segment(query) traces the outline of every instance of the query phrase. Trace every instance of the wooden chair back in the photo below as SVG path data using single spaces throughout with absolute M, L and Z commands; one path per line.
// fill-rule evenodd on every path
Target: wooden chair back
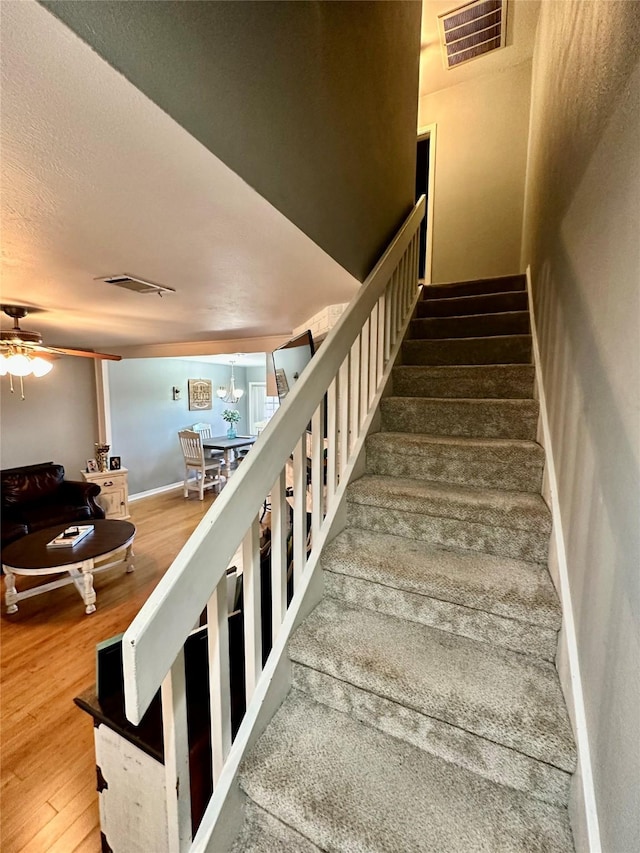
M 205 463 L 201 434 L 193 430 L 180 430 L 178 435 L 184 459 L 186 465 L 197 467 L 204 467 Z
M 193 431 L 197 432 L 204 438 L 212 438 L 213 436 L 211 423 L 195 423 L 191 428 Z

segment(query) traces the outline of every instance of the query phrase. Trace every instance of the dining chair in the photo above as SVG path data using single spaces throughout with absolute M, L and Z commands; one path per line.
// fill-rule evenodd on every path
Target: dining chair
M 200 422 L 201 423 L 196 423 L 190 428 L 194 431 L 199 433 L 204 438 L 209 438 L 213 437 L 212 431 L 212 427 L 210 423 Z
M 208 459 L 204 453 L 201 433 L 194 430 L 181 430 L 178 434 L 185 465 L 184 495 L 187 499 L 189 490 L 197 490 L 201 501 L 204 496 L 204 489 L 218 486 L 218 491 L 222 483 L 221 468 L 221 463 L 219 459 Z M 190 479 L 189 475 L 191 471 L 195 472 L 195 479 Z
M 195 423 L 191 428 L 193 431 L 197 432 L 204 438 L 213 438 L 212 424 L 201 421 L 200 423 Z M 204 448 L 205 458 L 212 459 L 219 459 L 222 465 L 224 463 L 224 455 L 223 451 L 217 450 L 210 448 Z

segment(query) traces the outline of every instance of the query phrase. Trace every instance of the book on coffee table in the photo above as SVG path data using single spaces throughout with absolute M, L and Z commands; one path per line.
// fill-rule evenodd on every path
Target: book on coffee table
M 47 548 L 67 548 L 72 547 L 82 540 L 94 530 L 94 525 L 76 525 L 67 528 L 47 544 Z

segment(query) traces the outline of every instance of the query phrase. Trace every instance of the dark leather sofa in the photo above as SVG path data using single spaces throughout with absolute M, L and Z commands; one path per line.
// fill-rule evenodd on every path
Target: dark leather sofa
M 1 542 L 2 548 L 24 535 L 51 526 L 104 518 L 106 513 L 95 501 L 101 487 L 93 483 L 64 480 L 64 466 L 51 462 L 0 470 L 1 524 Z

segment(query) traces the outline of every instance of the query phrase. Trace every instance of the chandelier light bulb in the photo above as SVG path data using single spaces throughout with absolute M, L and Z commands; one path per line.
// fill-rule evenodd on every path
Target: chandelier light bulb
M 227 389 L 223 386 L 219 386 L 216 393 L 219 398 L 223 400 L 227 393 Z
M 20 353 L 16 353 L 8 357 L 6 365 L 8 372 L 15 376 L 22 377 L 27 376 L 32 373 L 32 365 L 30 359 L 26 356 Z
M 36 356 L 31 359 L 32 370 L 34 377 L 41 377 L 47 375 L 51 371 L 53 366 L 51 362 L 39 356 Z

